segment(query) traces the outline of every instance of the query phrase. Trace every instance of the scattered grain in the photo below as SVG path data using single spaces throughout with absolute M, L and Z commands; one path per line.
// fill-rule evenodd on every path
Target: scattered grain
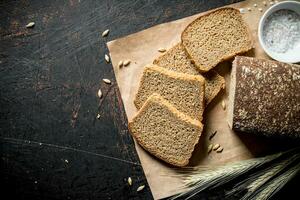
M 213 146 L 211 143 L 208 147 L 208 150 L 207 150 L 209 154 L 212 150 Z
M 257 4 L 254 4 L 254 7 L 257 7 Z
M 131 177 L 128 177 L 127 181 L 130 187 L 132 185 L 132 181 Z
M 137 192 L 142 191 L 145 187 L 145 185 L 142 185 L 137 188 Z
M 27 28 L 32 28 L 36 25 L 35 24 L 34 22 L 31 22 L 27 24 L 26 27 Z
M 124 64 L 125 63 L 121 60 L 120 62 L 119 60 L 118 67 L 121 68 Z
M 223 147 L 220 146 L 216 151 L 217 153 L 221 153 L 223 151 Z
M 217 133 L 217 131 L 215 131 L 209 136 L 209 140 L 211 140 Z
M 108 64 L 110 62 L 110 58 L 106 53 L 105 55 L 105 59 Z
M 101 89 L 99 89 L 97 94 L 99 98 L 102 98 L 102 94 L 103 96 Z
M 216 144 L 213 146 L 213 150 L 217 150 L 220 146 L 220 144 Z
M 261 12 L 264 10 L 261 8 L 257 9 Z
M 123 64 L 124 66 L 128 66 L 131 62 L 131 60 L 125 60 Z
M 164 48 L 159 48 L 158 51 L 162 53 L 166 51 L 166 49 Z
M 97 114 L 96 118 L 99 119 L 100 119 L 101 115 L 99 114 Z
M 226 108 L 226 104 L 224 100 L 222 100 L 221 105 L 224 111 Z
M 111 84 L 111 81 L 108 79 L 103 79 L 103 82 L 107 84 Z
M 249 7 L 246 9 L 249 11 L 251 11 L 251 8 Z
M 104 37 L 108 36 L 109 32 L 109 29 L 108 29 L 104 31 L 103 30 L 102 37 Z

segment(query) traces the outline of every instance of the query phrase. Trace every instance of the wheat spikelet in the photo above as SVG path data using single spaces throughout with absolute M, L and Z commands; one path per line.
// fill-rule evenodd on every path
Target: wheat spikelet
M 265 200 L 269 199 L 277 192 L 290 180 L 300 171 L 300 162 L 293 167 L 289 169 L 281 175 L 274 179 L 268 183 L 267 183 L 265 187 L 254 196 L 253 195 L 252 199 Z
M 289 170 L 294 163 L 297 162 L 299 163 L 300 157 L 300 148 L 296 148 L 283 153 L 279 153 L 259 158 L 256 158 L 237 162 L 220 167 L 208 168 L 210 167 L 196 167 L 177 170 L 183 174 L 179 175 L 185 182 L 184 190 L 178 194 L 171 197 L 171 199 L 176 199 L 180 197 L 190 198 L 194 196 L 200 192 L 208 188 L 215 188 L 223 185 L 246 173 L 251 177 L 238 183 L 234 189 L 225 196 L 227 197 L 238 194 L 242 190 L 247 191 L 246 195 L 243 196 L 243 199 L 248 199 L 251 197 L 256 195 L 258 191 L 263 191 L 268 183 L 277 175 L 281 173 L 285 170 Z
M 194 197 L 193 196 L 207 188 L 211 188 L 219 186 L 226 183 L 239 176 L 249 171 L 250 170 L 260 166 L 273 160 L 281 156 L 283 153 L 278 153 L 273 155 L 267 156 L 260 158 L 256 158 L 237 162 L 230 164 L 214 169 L 202 170 L 200 171 L 194 168 L 195 171 L 191 173 L 183 175 L 182 178 L 184 179 L 186 191 L 172 197 L 171 199 L 175 199 L 184 196 Z

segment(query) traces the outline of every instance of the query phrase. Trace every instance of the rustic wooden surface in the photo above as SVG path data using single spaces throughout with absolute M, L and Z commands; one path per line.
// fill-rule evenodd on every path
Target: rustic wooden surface
M 107 50 L 104 42 L 139 31 L 157 24 L 177 19 L 237 1 L 228 0 L 149 1 L 143 0 L 118 1 L 74 0 L 53 0 L 49 1 L 31 0 L 14 1 L 10 0 L 1 0 L 0 5 L 0 131 L 1 155 L 1 190 L 8 194 L 10 199 L 15 197 L 21 199 L 152 199 L 151 194 L 127 127 L 127 120 L 111 65 L 105 63 L 103 58 Z M 111 30 L 109 36 L 104 39 L 99 35 L 107 28 Z M 102 77 L 112 79 L 113 85 L 108 85 L 101 82 Z M 101 86 L 105 98 L 99 100 L 96 95 Z M 32 20 L 37 25 L 32 29 L 28 29 L 24 26 Z M 137 194 L 136 189 L 141 184 L 147 185 L 144 190 Z M 129 187 L 126 180 L 130 176 L 133 180 L 133 186 Z M 100 120 L 96 119 L 97 112 L 101 115 Z

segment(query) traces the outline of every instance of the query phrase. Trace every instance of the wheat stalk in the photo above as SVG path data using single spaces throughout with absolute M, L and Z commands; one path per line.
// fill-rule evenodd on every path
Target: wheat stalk
M 279 174 L 283 171 L 290 167 L 291 163 L 292 164 L 300 158 L 300 154 L 296 154 L 283 160 L 278 163 L 275 163 L 265 169 L 260 170 L 254 173 L 250 178 L 246 179 L 240 183 L 235 186 L 234 189 L 227 193 L 226 196 L 227 198 L 238 193 L 238 192 L 246 189 L 247 193 L 240 199 L 243 200 L 249 199 L 249 197 L 255 193 L 260 188 L 264 187 L 267 182 Z
M 194 168 L 195 171 L 193 171 L 188 174 L 183 175 L 182 177 L 185 183 L 185 191 L 179 194 L 172 197 L 171 199 L 175 199 L 183 196 L 187 196 L 190 198 L 207 188 L 212 188 L 224 184 L 237 177 L 251 170 L 280 157 L 283 153 L 278 153 L 273 155 L 267 156 L 260 158 L 256 158 L 237 162 L 213 169 L 202 170 L 201 166 L 199 172 L 198 168 Z
M 281 175 L 274 179 L 268 183 L 266 185 L 263 189 L 258 192 L 257 193 L 256 195 L 252 195 L 251 199 L 265 200 L 269 199 L 275 194 L 290 180 L 300 171 L 300 163 L 297 164 L 289 169 Z
M 300 158 L 299 152 L 300 148 L 297 148 L 283 153 L 279 153 L 268 156 L 246 160 L 225 165 L 225 166 L 214 168 L 209 168 L 197 167 L 185 169 L 177 170 L 182 172 L 181 177 L 185 183 L 184 188 L 183 186 L 184 191 L 171 197 L 171 199 L 176 199 L 180 197 L 185 197 L 188 199 L 194 196 L 200 192 L 208 188 L 213 188 L 218 187 L 244 174 L 249 173 L 255 174 L 256 179 L 250 178 L 244 181 L 237 185 L 247 186 L 249 187 L 245 187 L 249 192 L 246 197 L 251 195 L 265 184 L 269 180 L 275 175 L 285 169 L 286 164 L 292 163 L 296 159 Z M 273 168 L 268 167 L 269 164 L 276 162 L 283 157 L 286 158 L 287 156 L 291 156 L 286 159 L 278 164 L 273 166 Z M 232 194 L 238 192 L 238 190 L 233 190 Z M 266 164 L 267 167 L 263 168 Z M 294 155 L 296 152 L 296 156 Z

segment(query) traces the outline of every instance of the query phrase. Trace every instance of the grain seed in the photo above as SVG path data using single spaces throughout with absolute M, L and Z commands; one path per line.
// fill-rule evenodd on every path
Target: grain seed
M 118 67 L 121 68 L 124 64 L 122 60 L 120 62 L 119 60 Z
M 224 100 L 222 100 L 221 105 L 224 111 L 226 108 L 226 104 Z
M 27 28 L 32 28 L 36 25 L 35 24 L 34 22 L 31 22 L 27 24 L 26 27 Z
M 250 6 L 249 8 L 247 8 L 248 11 L 252 11 L 251 10 Z
M 223 151 L 223 147 L 219 147 L 216 151 L 217 153 L 221 153 Z
M 66 158 L 65 161 L 66 163 L 70 163 L 69 162 Z
M 270 5 L 273 5 L 275 3 L 271 2 L 270 1 Z
M 220 146 L 220 144 L 216 144 L 213 146 L 213 150 L 217 150 Z
M 110 58 L 106 53 L 105 55 L 105 59 L 108 64 L 110 62 Z
M 97 94 L 99 98 L 102 98 L 102 94 L 103 96 L 101 89 L 99 89 Z
M 137 188 L 137 192 L 142 191 L 145 187 L 145 185 L 142 185 Z
M 161 53 L 165 52 L 167 50 L 164 48 L 160 48 L 157 50 Z
M 208 147 L 208 150 L 207 150 L 209 154 L 212 150 L 213 146 L 211 143 Z
M 254 4 L 254 7 L 257 7 L 257 4 Z
M 266 1 L 263 2 L 264 6 L 268 6 L 267 5 Z
M 132 185 L 132 181 L 131 176 L 130 178 L 129 176 L 127 181 L 130 187 Z
M 215 131 L 209 136 L 209 140 L 211 140 L 217 133 L 217 131 Z
M 103 79 L 103 82 L 107 84 L 111 84 L 111 81 L 108 79 Z
M 106 37 L 109 33 L 109 29 L 108 29 L 104 31 L 103 30 L 102 37 Z
M 125 60 L 123 64 L 124 66 L 128 66 L 131 62 L 131 60 Z
M 101 115 L 99 114 L 97 114 L 96 118 L 99 119 L 100 119 Z
M 261 8 L 257 9 L 261 12 L 264 10 Z

